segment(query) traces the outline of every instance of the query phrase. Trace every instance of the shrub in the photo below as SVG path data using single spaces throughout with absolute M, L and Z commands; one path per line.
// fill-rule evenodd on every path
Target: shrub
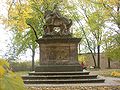
M 31 69 L 31 62 L 26 61 L 22 62 L 18 62 L 17 61 L 13 62 L 10 62 L 10 65 L 13 71 L 30 71 Z
M 120 72 L 114 71 L 111 73 L 111 76 L 118 77 L 120 77 Z
M 17 61 L 12 61 L 11 60 L 10 65 L 13 71 L 17 72 L 18 71 L 31 71 L 32 66 L 32 62 L 31 61 L 27 61 L 19 62 L 16 60 Z M 39 65 L 39 61 L 36 61 L 35 64 L 35 66 L 38 66 Z
M 87 59 L 88 58 L 84 55 L 78 55 L 78 60 L 81 64 L 81 62 L 86 63 Z
M 20 76 L 18 76 L 10 70 L 10 66 L 8 62 L 6 60 L 2 59 L 0 59 L 0 90 L 26 90 L 24 86 L 23 80 L 22 80 Z

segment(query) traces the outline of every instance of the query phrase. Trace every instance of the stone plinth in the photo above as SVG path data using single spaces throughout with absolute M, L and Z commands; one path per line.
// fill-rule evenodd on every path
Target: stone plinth
M 42 38 L 37 40 L 38 45 L 39 43 L 40 53 L 40 66 L 42 71 L 45 71 L 42 68 L 44 67 L 45 70 L 45 67 L 48 72 L 50 70 L 51 72 L 50 68 L 52 69 L 56 67 L 57 68 L 62 68 L 64 67 L 69 71 L 67 67 L 71 68 L 71 69 L 72 70 L 74 71 L 74 69 L 73 69 L 72 68 L 75 67 L 75 71 L 76 69 L 77 71 L 76 67 L 78 67 L 80 66 L 78 60 L 78 53 L 77 49 L 78 43 L 79 43 L 81 39 L 79 38 L 72 38 L 68 37 L 70 38 Z M 40 70 L 40 68 L 39 70 L 37 66 L 37 71 Z M 54 71 L 53 69 L 52 71 Z M 55 70 L 56 72 L 56 69 Z

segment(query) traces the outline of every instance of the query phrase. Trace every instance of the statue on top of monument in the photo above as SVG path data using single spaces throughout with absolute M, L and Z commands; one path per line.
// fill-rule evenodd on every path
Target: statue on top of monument
M 57 6 L 58 5 L 55 5 L 53 10 L 54 11 L 50 10 L 45 11 L 44 17 L 45 21 L 44 29 L 45 35 L 56 35 L 54 34 L 66 35 L 70 34 L 70 28 L 72 24 L 72 20 L 70 19 L 68 19 L 62 16 Z M 57 33 L 56 29 L 59 28 L 59 30 Z

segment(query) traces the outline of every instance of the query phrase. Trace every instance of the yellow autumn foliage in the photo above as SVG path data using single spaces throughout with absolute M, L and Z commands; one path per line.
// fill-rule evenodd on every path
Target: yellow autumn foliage
M 120 2 L 119 0 L 97 0 L 97 2 L 107 4 L 114 5 L 118 5 Z
M 26 90 L 23 82 L 22 78 L 18 76 L 13 72 L 10 70 L 10 66 L 8 62 L 6 60 L 2 59 L 0 59 L 0 90 L 14 90 L 12 89 L 17 90 Z
M 120 1 L 118 0 L 109 0 L 110 4 L 114 5 L 118 5 L 118 4 Z
M 96 0 L 100 3 L 104 3 L 105 0 Z
M 1 79 L 10 66 L 8 62 L 6 60 L 2 59 L 0 59 L 0 77 Z
M 111 76 L 118 77 L 120 77 L 120 72 L 114 71 L 111 73 Z
M 9 69 L 10 66 L 8 62 L 4 59 L 0 59 L 0 66 L 7 66 Z
M 0 66 L 0 79 L 5 73 L 5 68 L 4 70 L 3 66 Z
M 28 19 L 32 17 L 31 12 L 32 14 L 32 10 L 29 4 L 27 3 L 20 3 L 16 2 L 15 5 L 12 5 L 9 10 L 8 13 L 8 18 L 7 18 L 3 20 L 5 22 L 3 22 L 7 27 L 11 26 L 9 27 L 13 26 L 11 27 L 18 27 L 16 28 L 20 31 L 23 31 L 28 28 L 28 26 L 26 22 L 26 19 Z
M 87 59 L 87 57 L 83 55 L 78 55 L 78 60 L 81 64 L 81 62 L 86 63 Z

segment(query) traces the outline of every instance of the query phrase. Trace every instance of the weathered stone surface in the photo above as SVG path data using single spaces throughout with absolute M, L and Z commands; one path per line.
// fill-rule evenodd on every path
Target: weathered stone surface
M 77 55 L 76 44 L 64 44 L 59 43 L 55 44 L 40 44 L 41 57 L 40 61 L 41 59 L 40 64 L 43 65 L 65 65 L 66 64 L 67 65 L 72 64 L 76 64 L 77 62 L 76 63 L 77 57 Z
M 39 72 L 37 71 L 44 72 L 53 72 L 60 71 L 58 72 L 71 71 L 82 71 L 82 67 L 79 65 L 78 58 L 78 51 L 77 46 L 81 39 L 82 38 L 73 38 L 69 36 L 63 36 L 65 37 L 59 36 L 58 37 L 54 35 L 51 37 L 49 36 L 38 39 L 37 42 L 39 44 L 40 52 L 40 66 L 36 67 L 35 70 L 35 71 Z
M 49 38 L 42 38 L 38 40 L 37 41 L 40 47 L 40 65 L 79 65 L 78 61 L 77 52 L 77 46 L 80 40 L 80 38 L 51 38 L 53 39 Z
M 72 24 L 72 20 L 70 19 L 68 19 L 61 14 L 57 6 L 58 5 L 55 5 L 53 10 L 46 10 L 44 14 L 45 23 L 44 28 L 44 34 L 47 35 L 57 35 L 55 34 L 62 35 L 69 35 L 70 33 L 70 28 Z
M 41 66 L 37 66 L 35 69 L 35 72 L 70 72 L 73 71 L 71 72 L 78 71 L 82 71 L 83 70 L 81 66 L 79 65 L 39 65 Z

